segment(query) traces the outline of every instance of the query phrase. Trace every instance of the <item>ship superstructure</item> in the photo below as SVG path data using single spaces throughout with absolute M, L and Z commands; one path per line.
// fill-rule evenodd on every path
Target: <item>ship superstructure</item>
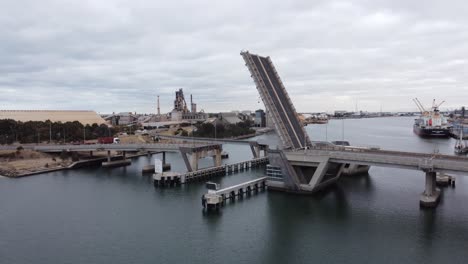
M 430 110 L 426 110 L 417 98 L 414 98 L 413 100 L 421 112 L 421 116 L 415 120 L 413 128 L 414 133 L 422 137 L 449 137 L 450 133 L 450 130 L 447 122 L 447 118 L 441 113 L 440 114 L 439 108 L 444 102 L 437 104 L 434 99 Z

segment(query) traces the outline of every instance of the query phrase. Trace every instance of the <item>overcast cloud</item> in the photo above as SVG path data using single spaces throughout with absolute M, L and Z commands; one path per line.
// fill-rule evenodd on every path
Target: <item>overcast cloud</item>
M 354 110 L 356 102 L 360 110 L 379 111 L 381 106 L 384 111 L 397 110 L 417 110 L 410 99 L 417 97 L 428 106 L 433 98 L 446 101 L 445 108 L 455 108 L 468 103 L 468 1 L 418 1 L 396 0 L 340 1 L 271 1 L 212 1 L 74 0 L 0 0 L 0 109 L 89 109 L 104 113 L 115 111 L 155 112 L 156 96 L 160 95 L 162 112 L 171 111 L 175 90 L 183 87 L 187 97 L 191 92 L 198 106 L 208 112 L 264 108 L 257 91 L 239 52 L 244 49 L 262 55 L 271 57 L 298 111 L 302 112 L 344 110 Z

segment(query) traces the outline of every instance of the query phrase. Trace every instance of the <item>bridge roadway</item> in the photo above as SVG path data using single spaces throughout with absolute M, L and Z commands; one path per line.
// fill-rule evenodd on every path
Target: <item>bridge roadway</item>
M 164 139 L 170 139 L 187 142 L 197 142 L 197 144 L 222 144 L 227 143 L 238 144 L 249 145 L 251 141 L 252 142 L 257 142 L 255 141 L 244 140 L 236 139 L 217 139 L 213 138 L 195 137 L 172 136 L 163 135 L 155 135 L 158 136 Z
M 445 172 L 460 174 L 458 173 L 468 173 L 468 157 L 463 157 L 430 153 L 419 153 L 395 151 L 383 150 L 376 150 L 363 148 L 343 147 L 316 147 L 308 150 L 298 150 L 285 153 L 291 162 L 307 162 L 308 157 L 324 156 L 329 158 L 328 162 L 343 163 L 350 163 L 362 165 L 392 167 L 417 170 Z
M 119 151 L 179 151 L 180 148 L 209 148 L 218 144 L 202 144 L 198 143 L 182 144 L 170 144 L 162 143 L 160 144 L 157 143 L 153 144 L 94 144 L 72 145 L 56 145 L 52 144 L 48 145 L 21 145 L 24 149 L 28 149 L 41 152 L 62 152 L 63 150 L 70 151 L 112 151 L 110 150 Z M 18 146 L 14 145 L 15 146 L 0 146 L 0 150 L 16 150 Z

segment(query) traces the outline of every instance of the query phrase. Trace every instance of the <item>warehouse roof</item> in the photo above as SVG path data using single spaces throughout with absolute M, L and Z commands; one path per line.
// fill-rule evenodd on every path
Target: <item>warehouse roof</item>
M 100 124 L 104 124 L 107 122 L 94 111 L 84 110 L 0 110 L 0 119 L 12 119 L 18 121 L 24 122 L 31 121 L 44 121 L 49 120 L 53 122 L 70 122 L 77 121 L 85 125 L 95 123 Z

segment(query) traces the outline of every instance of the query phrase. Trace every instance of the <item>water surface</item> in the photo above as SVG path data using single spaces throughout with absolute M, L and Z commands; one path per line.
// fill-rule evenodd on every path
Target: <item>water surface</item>
M 108 169 L 92 168 L 57 172 L 17 179 L 0 178 L 0 263 L 225 263 L 466 263 L 468 231 L 468 177 L 458 176 L 456 189 L 444 189 L 442 202 L 436 210 L 420 210 L 418 197 L 425 187 L 423 173 L 417 171 L 372 167 L 368 175 L 340 179 L 337 185 L 326 191 L 313 196 L 300 196 L 277 192 L 266 192 L 225 207 L 218 213 L 205 213 L 202 209 L 200 197 L 206 191 L 202 182 L 175 188 L 153 188 L 150 177 L 141 175 L 141 168 L 152 160 L 147 157 L 138 157 L 129 167 Z M 377 118 L 373 119 L 344 120 L 344 139 L 359 145 L 378 145 L 390 149 L 410 151 L 452 153 L 454 139 L 429 140 L 419 138 L 412 133 L 412 118 Z M 341 140 L 343 136 L 343 120 L 333 120 L 327 125 L 309 125 L 306 129 L 313 140 Z M 214 179 L 224 187 L 263 175 L 262 168 Z M 230 156 L 229 163 L 251 158 L 252 154 L 248 146 L 224 145 Z M 185 169 L 179 153 L 166 155 L 176 172 Z M 275 143 L 279 139 L 274 135 L 262 135 L 259 140 Z M 212 160 L 204 159 L 201 166 L 209 166 Z

